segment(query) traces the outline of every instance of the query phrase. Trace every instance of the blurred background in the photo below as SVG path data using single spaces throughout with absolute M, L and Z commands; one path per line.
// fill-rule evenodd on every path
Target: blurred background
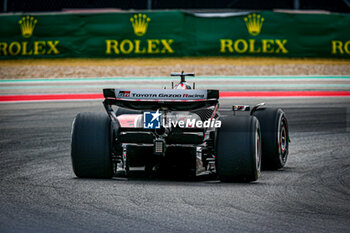
M 350 12 L 350 0 L 271 0 L 267 1 L 255 0 L 222 0 L 218 1 L 206 0 L 77 0 L 73 1 L 69 0 L 62 0 L 58 1 L 52 0 L 33 0 L 29 1 L 19 0 L 1 0 L 0 8 L 1 12 L 39 12 L 76 10 L 81 9 L 98 9 L 121 10 L 130 10 L 134 9 L 139 10 L 149 9 L 147 10 L 174 9 L 214 9 L 218 10 L 222 9 L 243 10 L 272 10 L 276 9 L 295 10 L 312 10 L 333 12 L 348 13 Z

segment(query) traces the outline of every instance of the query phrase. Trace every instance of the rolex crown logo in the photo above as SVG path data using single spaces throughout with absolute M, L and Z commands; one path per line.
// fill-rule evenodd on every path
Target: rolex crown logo
M 134 32 L 137 36 L 142 36 L 146 33 L 148 25 L 148 24 L 151 19 L 144 14 L 138 13 L 140 14 L 135 14 L 134 16 L 130 18 Z
M 259 14 L 253 13 L 254 14 L 250 14 L 246 17 L 244 19 L 245 22 L 249 33 L 254 36 L 256 36 L 260 34 L 262 26 L 264 19 Z
M 23 37 L 28 38 L 32 36 L 33 32 L 34 29 L 37 22 L 37 20 L 30 16 L 26 16 L 17 22 L 20 24 L 20 27 Z

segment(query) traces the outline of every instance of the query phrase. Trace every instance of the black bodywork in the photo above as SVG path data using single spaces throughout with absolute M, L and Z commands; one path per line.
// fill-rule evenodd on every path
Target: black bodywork
M 129 128 L 120 127 L 118 120 L 118 110 L 123 109 L 123 113 L 128 113 L 128 109 L 138 111 L 130 111 L 130 113 L 140 114 L 144 111 L 155 110 L 160 110 L 163 114 L 167 112 L 182 111 L 190 112 L 197 115 L 202 121 L 219 118 L 218 109 L 219 90 L 206 90 L 207 94 L 205 99 L 187 100 L 161 100 L 157 101 L 144 99 L 133 100 L 122 98 L 118 98 L 116 89 L 103 89 L 105 99 L 103 103 L 106 110 L 114 125 L 112 159 L 116 176 L 122 171 L 128 172 L 131 167 L 136 167 L 145 166 L 146 171 L 150 171 L 159 165 L 168 167 L 166 169 L 174 168 L 181 173 L 193 176 L 202 172 L 215 171 L 215 160 L 214 149 L 215 129 L 211 128 L 187 128 L 175 127 L 155 129 L 145 129 L 141 127 Z M 155 150 L 156 143 L 161 143 L 163 148 L 161 152 Z M 191 93 L 192 90 L 176 90 L 176 93 Z M 162 92 L 171 93 L 175 90 L 169 89 Z M 113 108 L 117 105 L 117 109 Z

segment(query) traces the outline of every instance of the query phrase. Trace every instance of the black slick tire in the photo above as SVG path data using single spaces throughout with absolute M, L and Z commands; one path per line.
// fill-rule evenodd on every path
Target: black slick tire
M 259 120 L 252 116 L 247 117 L 245 116 L 227 116 L 221 119 L 222 123 L 221 128 L 218 129 L 216 141 L 216 168 L 219 179 L 224 182 L 249 182 L 257 180 L 260 174 L 261 149 L 260 130 Z
M 71 156 L 73 168 L 73 170 L 76 176 L 82 178 L 111 178 L 113 174 L 111 158 L 111 150 L 112 136 L 111 121 L 106 113 L 79 113 L 74 120 L 72 126 Z
M 262 142 L 262 168 L 270 170 L 276 170 L 284 167 L 287 161 L 289 149 L 288 123 L 286 115 L 281 109 L 277 108 L 259 108 L 252 114 L 257 117 L 259 121 L 261 126 Z

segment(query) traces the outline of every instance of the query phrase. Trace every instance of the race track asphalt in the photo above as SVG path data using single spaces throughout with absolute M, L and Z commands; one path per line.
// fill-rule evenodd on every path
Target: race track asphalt
M 223 183 L 209 177 L 193 181 L 152 178 L 145 178 L 141 175 L 127 179 L 123 178 L 109 180 L 77 179 L 72 170 L 70 156 L 70 137 L 71 123 L 76 113 L 84 111 L 104 111 L 100 101 L 61 102 L 45 103 L 5 103 L 0 106 L 0 232 L 350 232 L 350 133 L 349 116 L 350 98 L 297 99 L 238 99 L 239 103 L 249 103 L 265 102 L 273 106 L 283 107 L 289 119 L 291 135 L 290 154 L 287 166 L 279 171 L 263 171 L 259 181 L 252 183 Z M 221 100 L 221 109 L 228 110 L 232 103 L 238 103 L 232 100 Z

